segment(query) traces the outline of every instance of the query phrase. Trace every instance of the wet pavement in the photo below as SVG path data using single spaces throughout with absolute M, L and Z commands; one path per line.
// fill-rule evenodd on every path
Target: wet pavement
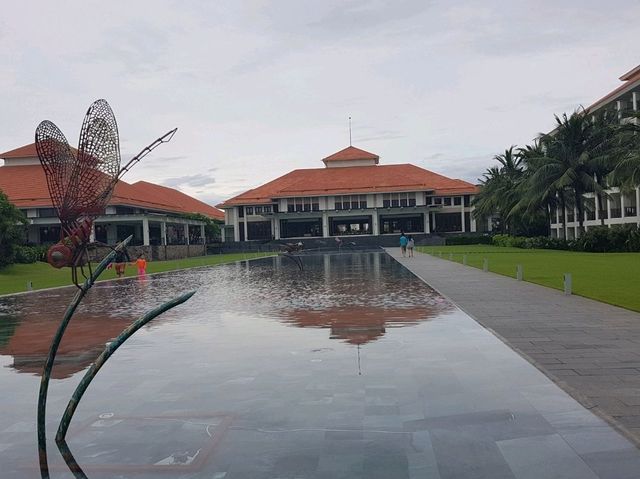
M 136 333 L 111 359 L 97 377 L 84 398 L 69 431 L 69 445 L 90 478 L 153 477 L 226 479 L 243 478 L 633 478 L 640 469 L 640 452 L 616 431 L 573 399 L 501 341 L 383 252 L 305 256 L 303 273 L 290 260 L 271 258 L 102 284 L 94 288 L 62 345 L 56 378 L 51 382 L 48 417 L 50 439 L 69 396 L 100 348 L 141 313 L 169 297 L 197 287 L 196 297 Z M 3 478 L 37 477 L 35 410 L 40 368 L 53 331 L 73 290 L 57 290 L 0 299 L 0 408 L 0 468 Z M 71 477 L 51 440 L 49 451 L 54 477 Z

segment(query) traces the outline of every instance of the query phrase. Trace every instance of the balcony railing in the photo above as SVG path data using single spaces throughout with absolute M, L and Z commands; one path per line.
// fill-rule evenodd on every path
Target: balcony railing
M 624 208 L 625 216 L 636 216 L 637 212 L 636 206 L 628 206 Z

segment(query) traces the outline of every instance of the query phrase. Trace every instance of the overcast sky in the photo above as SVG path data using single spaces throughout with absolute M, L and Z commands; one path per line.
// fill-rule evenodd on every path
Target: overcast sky
M 553 126 L 553 115 L 587 106 L 619 85 L 619 76 L 639 64 L 640 2 L 635 0 L 523 1 L 301 1 L 85 1 L 7 1 L 0 17 L 0 152 L 33 142 L 34 130 L 42 119 L 52 119 L 75 146 L 86 107 L 98 97 L 109 100 L 119 124 L 123 159 L 131 156 L 170 128 L 180 127 L 172 142 L 157 149 L 123 179 L 130 182 L 143 179 L 175 187 L 213 204 L 295 169 L 322 167 L 321 159 L 349 145 L 348 117 L 353 116 L 353 145 L 381 155 L 381 164 L 410 163 L 450 176 L 475 181 L 492 162 L 492 157 L 512 144 L 523 145 Z

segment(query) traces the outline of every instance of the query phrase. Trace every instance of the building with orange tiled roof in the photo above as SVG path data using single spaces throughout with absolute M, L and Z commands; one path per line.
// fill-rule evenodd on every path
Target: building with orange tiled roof
M 617 186 L 606 190 L 607 194 L 603 196 L 602 204 L 598 204 L 601 199 L 592 193 L 585 194 L 584 226 L 587 230 L 592 227 L 603 225 L 630 224 L 640 224 L 640 186 L 630 191 L 621 191 Z M 611 111 L 616 113 L 621 122 L 638 122 L 636 117 L 640 112 L 640 65 L 618 78 L 624 83 L 584 109 L 588 114 L 595 114 L 606 111 Z M 558 209 L 552 212 L 551 219 L 551 236 L 562 238 L 566 235 L 566 239 L 575 239 L 580 233 L 578 212 L 575 207 L 566 206 L 565 211 Z
M 225 201 L 220 208 L 225 210 L 225 241 L 242 241 L 278 239 L 336 237 L 350 235 L 396 235 L 401 232 L 421 234 L 476 232 L 477 225 L 472 215 L 471 198 L 477 191 L 476 185 L 457 179 L 452 179 L 411 164 L 380 165 L 380 159 L 378 155 L 350 146 L 323 159 L 325 168 L 299 169 Z M 480 229 L 484 229 L 488 222 L 481 222 Z
M 93 233 L 95 240 L 108 244 L 114 244 L 132 234 L 132 244 L 145 246 L 156 245 L 172 245 L 203 244 L 205 239 L 204 230 L 205 223 L 192 216 L 199 214 L 220 222 L 224 221 L 224 212 L 174 189 L 142 181 L 131 184 L 121 180 L 116 185 L 111 199 L 103 214 L 95 220 Z M 0 159 L 4 159 L 4 165 L 0 167 L 0 188 L 14 205 L 23 211 L 29 220 L 28 239 L 30 243 L 41 244 L 56 242 L 60 239 L 60 228 L 58 219 L 50 198 L 45 175 L 38 158 L 35 144 L 30 144 L 0 154 Z

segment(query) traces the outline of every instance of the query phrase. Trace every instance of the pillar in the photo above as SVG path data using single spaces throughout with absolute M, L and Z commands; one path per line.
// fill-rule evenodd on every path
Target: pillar
M 184 231 L 185 239 L 186 243 L 184 244 L 188 245 L 190 244 L 189 233 L 189 224 L 184 224 Z
M 94 243 L 96 241 L 95 224 L 96 223 L 92 223 L 91 228 L 90 237 L 89 241 L 91 242 L 89 243 Z
M 161 223 L 161 245 L 166 246 L 167 244 L 166 223 L 167 222 L 163 221 Z
M 207 243 L 206 239 L 206 235 L 205 226 L 203 223 L 201 226 L 200 224 L 200 230 L 201 242 L 202 244 L 206 244 Z
M 240 241 L 240 237 L 239 214 L 239 209 L 238 207 L 234 207 L 232 211 L 233 215 L 234 238 L 236 242 Z
M 465 217 L 465 211 L 464 200 L 462 200 L 461 203 L 461 230 L 463 233 L 466 232 Z
M 148 218 L 144 217 L 142 221 L 142 227 L 143 245 L 145 246 L 149 246 L 150 242 L 149 227 L 149 222 Z
M 245 241 L 248 241 L 248 221 L 246 213 L 245 212 L 245 216 L 243 224 L 244 230 L 244 235 Z
M 638 219 L 638 224 L 640 227 L 640 187 L 636 187 L 635 191 L 636 199 L 636 216 Z
M 632 94 L 632 107 L 634 111 L 638 111 L 638 109 L 640 102 L 640 95 L 639 93 L 634 91 Z
M 620 196 L 621 214 L 621 218 L 625 218 L 625 199 L 624 194 L 621 190 L 620 192 Z
M 476 226 L 476 220 L 473 214 L 473 211 L 470 211 L 470 230 L 471 232 L 475 232 L 477 231 Z
M 430 234 L 431 233 L 430 222 L 430 214 L 428 211 L 424 213 L 424 231 L 426 234 Z
M 611 202 L 610 198 L 608 198 L 606 199 L 607 203 L 607 208 L 608 218 L 609 224 L 611 221 Z
M 322 227 L 323 237 L 326 237 L 325 238 L 330 236 L 329 223 L 328 214 L 325 210 L 322 214 Z
M 274 237 L 274 239 L 278 240 L 281 239 L 280 224 L 280 222 L 277 216 L 274 216 L 272 225 L 273 229 L 272 229 Z
M 379 229 L 379 217 L 377 213 L 377 210 L 373 210 L 372 219 L 372 233 L 375 237 L 376 236 L 380 234 Z

